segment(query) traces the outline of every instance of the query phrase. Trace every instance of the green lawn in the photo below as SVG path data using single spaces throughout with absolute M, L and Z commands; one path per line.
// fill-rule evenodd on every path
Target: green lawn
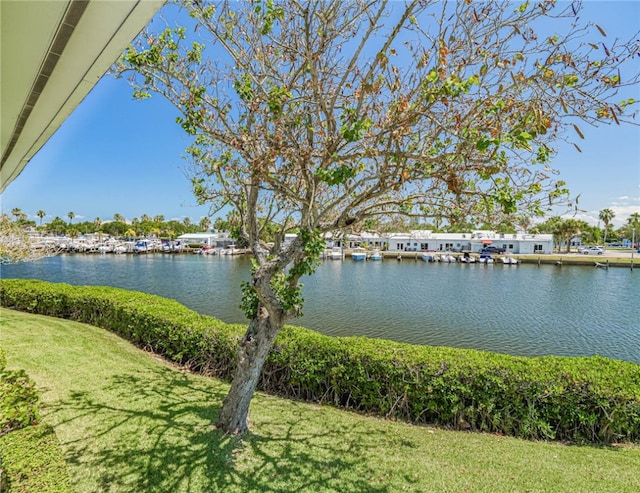
M 104 330 L 73 322 L 0 309 L 0 344 L 7 354 L 8 368 L 24 368 L 41 389 L 43 420 L 54 427 L 65 455 L 73 484 L 77 492 L 355 492 L 537 492 L 640 492 L 640 447 L 628 445 L 608 448 L 568 446 L 557 443 L 537 443 L 499 436 L 454 432 L 365 417 L 324 406 L 288 401 L 258 393 L 251 408 L 252 433 L 241 440 L 220 434 L 211 427 L 228 386 L 218 380 L 187 374 L 140 350 Z

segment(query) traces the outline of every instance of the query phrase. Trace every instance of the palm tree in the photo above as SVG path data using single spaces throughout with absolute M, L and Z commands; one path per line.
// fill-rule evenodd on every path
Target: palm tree
M 69 223 L 70 225 L 72 221 L 75 216 L 75 213 L 71 211 L 67 213 L 67 215 L 69 219 Z
M 95 229 L 99 232 L 102 224 L 102 220 L 98 217 L 96 217 L 93 222 L 94 224 Z
M 615 212 L 608 208 L 599 211 L 599 219 L 605 224 L 604 231 L 604 244 L 606 247 L 606 242 L 609 225 L 611 221 L 615 216 Z
M 38 218 L 39 216 L 40 222 L 40 226 L 42 226 L 42 221 L 45 216 L 46 216 L 46 212 L 44 210 L 40 209 L 41 210 L 38 210 L 36 214 Z
M 113 217 L 114 221 L 118 222 L 122 222 L 122 223 L 126 222 L 126 221 L 125 217 L 120 214 L 117 213 L 113 215 Z
M 26 214 L 19 208 L 15 208 L 13 209 L 12 209 L 11 213 L 16 219 L 16 221 L 18 221 L 26 218 Z
M 142 222 L 149 222 L 151 221 L 151 217 L 150 216 L 146 214 L 142 214 L 140 220 Z
M 631 231 L 632 241 L 632 247 L 635 247 L 636 236 L 636 232 L 640 230 L 640 213 L 632 213 L 628 218 L 626 228 Z
M 205 216 L 206 217 L 202 217 L 199 223 L 200 228 L 206 231 L 208 231 L 211 225 L 211 221 L 210 218 Z
M 531 216 L 527 215 L 520 215 L 522 216 L 518 216 L 516 220 L 516 224 L 523 230 L 524 234 L 526 234 L 531 225 L 532 221 L 532 220 Z
M 165 221 L 165 217 L 162 215 L 156 215 L 155 217 L 154 215 L 153 222 L 154 222 L 159 224 L 164 222 Z

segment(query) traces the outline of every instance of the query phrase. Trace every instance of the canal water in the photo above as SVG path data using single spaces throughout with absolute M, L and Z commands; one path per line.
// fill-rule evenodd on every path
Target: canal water
M 414 260 L 373 262 L 348 261 L 325 261 L 313 275 L 304 279 L 304 316 L 290 323 L 336 336 L 359 335 L 411 343 L 481 349 L 517 355 L 549 355 L 583 356 L 595 354 L 640 363 L 640 271 L 623 268 L 599 269 L 591 267 L 542 265 L 494 266 L 429 263 Z M 115 286 L 159 295 L 177 300 L 192 309 L 228 322 L 246 323 L 240 308 L 240 282 L 249 278 L 250 262 L 245 256 L 153 255 L 86 255 L 59 255 L 33 263 L 1 266 L 0 277 L 32 278 L 74 284 Z

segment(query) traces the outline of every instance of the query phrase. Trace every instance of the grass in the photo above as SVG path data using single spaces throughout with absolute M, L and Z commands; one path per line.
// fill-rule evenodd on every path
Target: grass
M 42 423 L 35 426 L 31 426 L 14 431 L 0 437 L 0 450 L 5 476 L 9 481 L 9 492 L 14 493 L 30 493 L 35 492 L 58 493 L 67 493 L 69 482 L 67 467 L 62 455 L 58 441 L 54 431 L 49 425 Z M 4 491 L 0 486 L 0 491 Z
M 353 414 L 328 407 L 279 399 L 258 393 L 251 406 L 252 432 L 243 439 L 221 435 L 211 427 L 228 386 L 221 381 L 181 372 L 102 329 L 73 322 L 0 309 L 0 341 L 7 354 L 8 368 L 24 368 L 42 390 L 42 413 L 45 423 L 53 427 L 60 442 L 75 492 L 98 492 L 416 492 L 502 492 L 631 492 L 640 491 L 640 446 L 601 447 L 567 446 L 559 443 L 531 442 L 505 437 L 421 427 Z

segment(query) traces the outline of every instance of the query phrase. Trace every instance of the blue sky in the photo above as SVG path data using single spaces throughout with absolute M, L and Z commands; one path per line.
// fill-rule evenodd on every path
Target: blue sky
M 100 218 L 107 222 L 117 213 L 129 219 L 146 214 L 151 216 L 162 215 L 168 220 L 189 217 L 196 223 L 209 212 L 207 206 L 197 206 L 184 171 L 186 164 L 182 157 L 190 139 L 175 122 L 177 111 L 157 95 L 146 101 L 133 101 L 131 88 L 126 81 L 105 76 L 55 134 L 0 197 L 2 212 L 9 213 L 17 207 L 37 221 L 36 212 L 41 209 L 47 213 L 46 222 L 58 216 L 66 220 L 68 212 L 74 211 L 76 221 Z M 553 164 L 574 194 L 580 194 L 579 206 L 585 212 L 578 212 L 575 217 L 597 224 L 598 211 L 610 207 L 616 214 L 613 224 L 619 227 L 632 212 L 640 212 L 640 126 L 603 126 L 595 128 L 581 124 L 586 139 L 579 142 L 582 153 L 577 152 L 573 146 L 563 145 Z M 640 1 L 587 1 L 583 18 L 595 21 L 607 31 L 609 43 L 617 37 L 628 38 L 640 29 Z M 640 100 L 640 87 L 625 95 Z

